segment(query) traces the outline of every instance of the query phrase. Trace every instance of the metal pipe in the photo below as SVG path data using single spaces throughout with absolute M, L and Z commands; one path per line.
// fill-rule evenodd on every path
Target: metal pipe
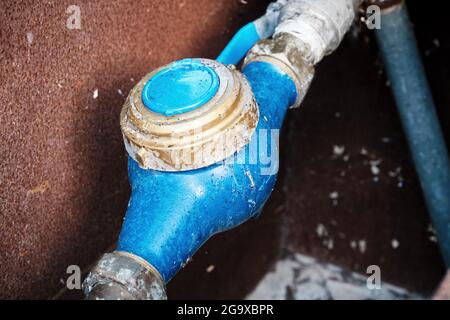
M 382 7 L 381 14 L 381 28 L 375 31 L 378 44 L 382 54 L 385 66 L 402 124 L 409 146 L 432 222 L 437 232 L 437 236 L 441 251 L 447 266 L 450 266 L 450 164 L 446 146 L 439 123 L 432 97 L 420 56 L 405 3 L 401 1 L 390 1 L 395 5 Z

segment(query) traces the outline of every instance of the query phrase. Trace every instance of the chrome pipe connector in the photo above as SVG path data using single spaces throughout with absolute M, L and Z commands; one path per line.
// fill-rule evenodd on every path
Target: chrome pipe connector
M 298 46 L 303 52 L 303 56 L 311 63 L 315 65 L 326 55 L 334 51 L 339 45 L 354 20 L 356 8 L 360 4 L 361 0 L 291 0 L 282 8 L 279 19 L 279 23 L 274 32 L 274 37 L 284 33 L 288 33 L 297 39 L 297 43 L 302 43 Z
M 158 271 L 142 258 L 127 252 L 116 251 L 116 252 L 104 254 L 91 271 L 83 283 L 83 289 L 87 300 L 165 300 L 167 299 L 164 281 Z

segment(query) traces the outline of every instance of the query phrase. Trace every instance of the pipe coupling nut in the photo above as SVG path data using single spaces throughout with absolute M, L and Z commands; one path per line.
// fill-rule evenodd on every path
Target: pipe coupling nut
M 297 91 L 297 99 L 291 108 L 295 108 L 299 107 L 307 92 L 314 76 L 314 66 L 306 60 L 303 54 L 302 45 L 297 38 L 290 34 L 286 33 L 276 35 L 273 39 L 267 39 L 259 41 L 248 53 L 244 61 L 244 66 L 252 62 L 259 61 L 271 63 L 279 68 L 289 76 L 295 83 Z
M 332 52 L 336 49 L 351 25 L 355 16 L 355 11 L 360 1 L 358 0 L 291 0 L 282 8 L 279 19 L 279 23 L 274 32 L 274 36 L 284 33 L 289 33 L 303 43 L 302 48 L 304 51 L 304 57 L 314 65 L 318 63 L 324 56 Z

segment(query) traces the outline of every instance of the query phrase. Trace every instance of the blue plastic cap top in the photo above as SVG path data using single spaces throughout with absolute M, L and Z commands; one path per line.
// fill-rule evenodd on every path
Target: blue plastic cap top
M 144 105 L 153 112 L 168 116 L 185 113 L 194 110 L 208 102 L 216 93 L 219 87 L 219 78 L 216 72 L 211 68 L 202 63 L 201 60 L 193 59 L 184 59 L 174 62 L 158 72 L 152 77 L 148 81 L 145 85 L 142 92 L 142 100 Z

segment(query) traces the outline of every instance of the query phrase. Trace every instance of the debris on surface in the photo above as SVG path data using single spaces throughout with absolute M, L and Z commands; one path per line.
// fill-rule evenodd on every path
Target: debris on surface
M 370 168 L 372 175 L 377 176 L 375 175 L 379 175 L 380 171 L 379 165 L 381 162 L 381 160 L 372 160 L 368 163 L 370 163 Z
M 330 199 L 338 199 L 339 195 L 337 191 L 334 191 L 329 194 Z
M 326 228 L 323 224 L 318 224 L 316 228 L 316 232 L 319 238 L 322 238 L 328 235 L 328 232 Z
M 400 175 L 402 168 L 403 167 L 397 167 L 393 170 L 388 172 L 388 175 L 393 178 L 394 178 Z
M 334 145 L 333 148 L 333 154 L 334 158 L 338 158 L 342 156 L 343 155 L 345 151 L 345 147 L 344 146 Z
M 365 253 L 367 248 L 367 244 L 366 240 L 359 240 L 358 243 L 358 247 L 360 252 L 363 254 Z
M 48 190 L 50 186 L 50 184 L 48 180 L 46 180 L 44 181 L 30 190 L 29 190 L 27 194 L 32 194 L 41 193 L 41 194 Z
M 251 188 L 254 189 L 255 187 L 255 183 L 252 176 L 250 171 L 246 170 L 248 171 L 245 171 L 245 174 L 248 178 L 249 179 Z
M 391 245 L 393 249 L 397 249 L 399 246 L 399 241 L 397 239 L 393 239 L 392 238 Z
M 338 201 L 339 195 L 337 191 L 334 191 L 329 194 L 329 197 L 332 201 L 332 203 L 335 207 L 338 203 Z
M 397 186 L 398 188 L 402 188 L 404 183 L 404 179 L 402 175 L 401 176 L 402 168 L 403 167 L 399 166 L 395 168 L 395 169 L 388 172 L 389 177 L 398 179 L 397 180 Z
M 215 268 L 215 265 L 210 265 L 206 268 L 206 272 L 209 273 L 213 272 Z
M 26 34 L 27 42 L 30 46 L 33 42 L 34 38 L 34 36 L 32 32 L 27 32 Z
M 382 282 L 380 289 L 370 289 L 367 285 L 368 275 L 356 273 L 333 264 L 325 263 L 319 261 L 311 257 L 296 253 L 291 253 L 285 258 L 278 261 L 275 265 L 273 270 L 266 274 L 253 291 L 245 298 L 251 300 L 264 300 L 268 299 L 279 300 L 291 299 L 298 300 L 375 300 L 379 299 L 383 300 L 404 299 L 422 299 L 422 297 L 403 288 Z
M 93 99 L 97 99 L 98 95 L 98 89 L 95 89 L 93 93 Z
M 334 240 L 332 238 L 328 238 L 323 240 L 323 244 L 327 249 L 332 250 L 334 249 Z
M 424 51 L 425 56 L 429 56 L 432 52 L 440 47 L 440 43 L 439 39 L 435 38 L 432 42 L 433 42 L 433 46 L 432 47 Z
M 322 244 L 329 250 L 333 250 L 334 248 L 334 240 L 329 235 L 329 233 L 325 226 L 322 224 L 318 224 L 316 228 L 316 232 L 318 236 L 318 237 L 322 239 Z
M 432 225 L 431 223 L 430 223 L 427 229 L 427 232 L 430 233 L 429 240 L 432 242 L 437 243 L 436 231 Z

